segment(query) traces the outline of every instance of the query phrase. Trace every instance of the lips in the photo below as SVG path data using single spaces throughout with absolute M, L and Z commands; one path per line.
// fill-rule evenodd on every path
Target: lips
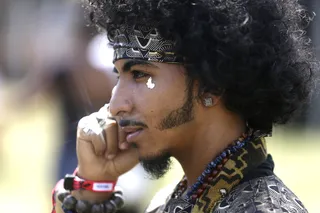
M 125 127 L 123 128 L 122 128 L 124 132 L 128 133 L 127 134 L 126 139 L 126 141 L 130 143 L 131 142 L 136 142 L 136 140 L 138 136 L 139 135 L 140 135 L 143 130 L 143 128 L 133 128 Z

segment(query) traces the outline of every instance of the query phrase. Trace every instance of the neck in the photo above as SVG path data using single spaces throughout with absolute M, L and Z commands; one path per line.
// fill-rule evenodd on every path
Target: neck
M 173 155 L 178 160 L 182 167 L 187 178 L 188 182 L 188 186 L 190 186 L 196 182 L 198 177 L 202 174 L 208 164 L 233 142 L 238 139 L 245 130 L 246 129 L 245 124 L 240 118 L 231 117 L 226 119 L 215 119 L 218 120 L 222 120 L 218 124 L 214 123 L 208 123 L 204 125 L 198 125 L 197 133 L 193 136 L 191 141 L 188 145 L 181 150 L 177 150 Z

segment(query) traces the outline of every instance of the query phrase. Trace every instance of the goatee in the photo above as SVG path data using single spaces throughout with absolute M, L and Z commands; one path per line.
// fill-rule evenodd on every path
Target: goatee
M 194 107 L 193 102 L 194 98 L 192 89 L 193 81 L 186 79 L 186 89 L 185 93 L 184 104 L 179 108 L 172 111 L 166 116 L 163 118 L 158 127 L 158 129 L 162 131 L 171 129 L 176 128 L 193 120 L 194 118 Z M 161 154 L 151 155 L 152 156 L 140 159 L 141 164 L 145 170 L 151 177 L 151 179 L 158 179 L 162 177 L 167 173 L 170 168 L 172 163 L 171 158 L 170 152 L 162 152 Z
M 140 159 L 140 162 L 146 172 L 150 175 L 150 179 L 158 179 L 162 177 L 170 170 L 172 162 L 170 157 L 172 156 L 168 153 L 165 153 L 154 157 L 149 157 Z

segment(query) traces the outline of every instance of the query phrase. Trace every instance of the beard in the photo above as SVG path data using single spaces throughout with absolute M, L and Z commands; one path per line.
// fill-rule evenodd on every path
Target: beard
M 194 119 L 193 100 L 192 81 L 187 82 L 187 87 L 184 103 L 181 107 L 172 111 L 166 116 L 163 118 L 158 127 L 158 129 L 162 131 L 174 128 L 189 122 Z M 172 162 L 170 156 L 171 158 L 171 154 L 167 151 L 162 152 L 153 156 L 140 159 L 140 162 L 146 172 L 150 175 L 152 179 L 158 179 L 162 177 L 170 170 Z
M 194 118 L 194 107 L 193 102 L 194 98 L 192 88 L 193 82 L 191 81 L 187 81 L 187 88 L 185 92 L 185 96 L 184 103 L 182 106 L 177 109 L 171 111 L 168 115 L 163 118 L 158 127 L 159 130 L 166 130 L 174 128 L 180 126 L 193 120 Z
M 170 170 L 172 162 L 171 159 L 171 155 L 167 152 L 165 152 L 161 154 L 156 156 L 151 157 L 143 158 L 140 159 L 140 163 L 146 172 L 150 175 L 150 179 L 158 179 L 162 177 Z

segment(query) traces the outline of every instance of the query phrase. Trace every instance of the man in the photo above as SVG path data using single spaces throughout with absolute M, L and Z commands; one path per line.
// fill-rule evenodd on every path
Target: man
M 64 188 L 71 191 L 71 195 L 62 192 L 62 186 L 58 184 L 53 197 L 62 200 L 62 207 L 65 212 L 113 212 L 122 205 L 121 196 L 113 191 L 117 178 L 140 162 L 151 176 L 158 178 L 162 177 L 170 167 L 170 157 L 176 158 L 183 168 L 185 175 L 179 184 L 167 194 L 156 197 L 146 211 L 159 213 L 242 212 L 307 212 L 302 203 L 281 181 L 273 172 L 274 165 L 271 156 L 267 154 L 264 137 L 270 135 L 272 125 L 285 123 L 306 103 L 313 80 L 313 56 L 309 48 L 310 42 L 304 35 L 304 29 L 311 19 L 303 8 L 294 0 L 279 1 L 275 0 L 237 0 L 233 1 L 201 0 L 137 0 L 115 1 L 88 0 L 91 20 L 99 27 L 106 30 L 113 45 L 115 71 L 120 76 L 113 92 L 111 101 L 98 112 L 84 118 L 79 122 L 77 140 L 78 169 L 75 173 L 77 177 L 65 177 Z M 55 209 L 61 213 L 61 204 L 58 200 Z M 106 188 L 99 192 L 97 186 Z

